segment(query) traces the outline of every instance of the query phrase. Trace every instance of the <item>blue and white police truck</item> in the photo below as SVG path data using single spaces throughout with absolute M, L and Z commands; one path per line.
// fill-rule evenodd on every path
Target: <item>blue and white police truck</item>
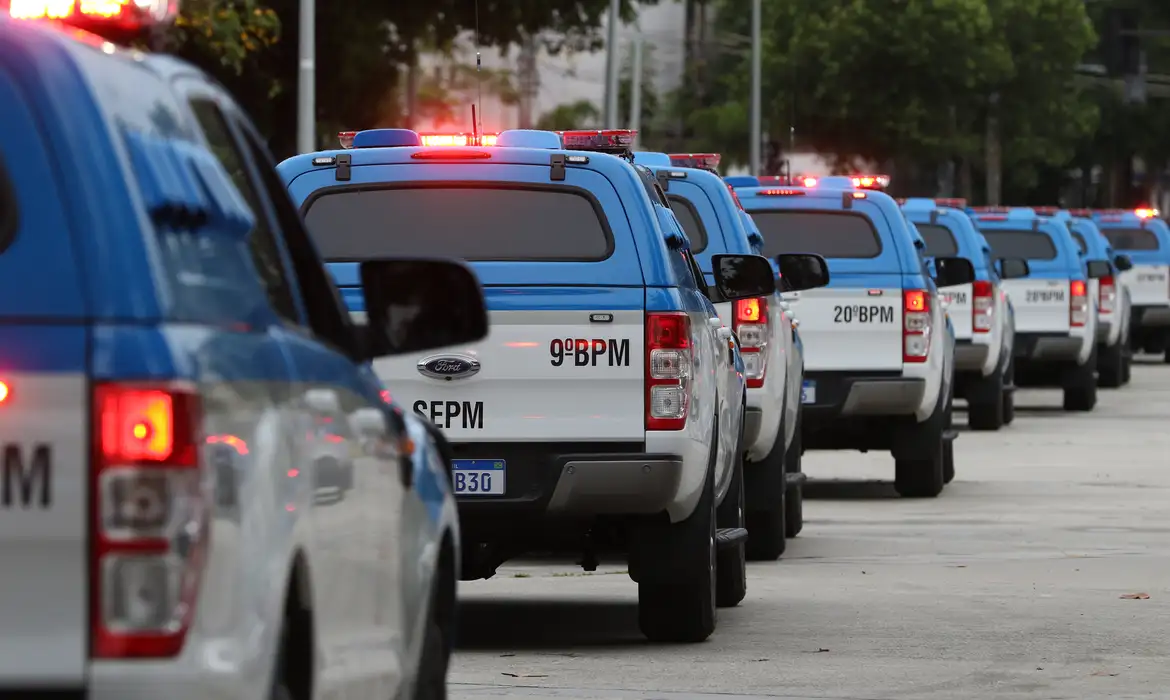
M 1027 273 L 1027 262 L 1020 260 L 1005 262 L 992 260 L 990 246 L 966 213 L 966 201 L 949 199 L 910 198 L 902 204 L 906 216 L 915 226 L 926 244 L 925 254 L 929 257 L 958 256 L 971 261 L 976 276 L 970 283 L 938 289 L 955 332 L 955 395 L 968 403 L 968 426 L 974 430 L 997 430 L 1014 419 L 1013 350 L 1015 329 L 1013 311 L 1002 282 L 1005 275 L 1022 276 Z
M 748 388 L 744 446 L 746 450 L 745 478 L 749 560 L 777 560 L 785 549 L 788 530 L 799 531 L 803 521 L 800 485 L 794 478 L 795 494 L 788 488 L 787 457 L 791 455 L 798 421 L 802 375 L 801 358 L 796 349 L 790 319 L 777 288 L 770 295 L 715 305 L 722 320 L 736 331 L 744 355 Z M 635 162 L 649 166 L 666 193 L 670 206 L 690 239 L 699 265 L 707 277 L 711 276 L 713 254 L 756 254 L 762 250 L 763 241 L 756 229 L 752 243 L 745 224 L 750 221 L 731 188 L 715 172 L 721 159 L 718 154 L 684 154 L 636 153 Z M 799 442 L 794 466 L 799 470 Z
M 1160 218 L 1156 210 L 1138 209 L 1134 210 L 1097 210 L 1093 212 L 1094 221 L 1116 252 L 1126 254 L 1132 262 L 1132 268 L 1121 273 L 1122 284 L 1130 291 L 1132 307 L 1130 327 L 1131 350 L 1163 355 L 1166 362 L 1170 364 L 1170 226 Z
M 1071 411 L 1091 411 L 1097 403 L 1097 379 L 1096 300 L 1089 293 L 1090 272 L 1066 224 L 1062 221 L 1037 215 L 1031 208 L 983 207 L 969 210 L 997 259 L 1022 259 L 1028 261 L 1028 276 L 1003 281 L 1016 314 L 1015 381 L 1017 386 L 1062 387 L 1064 409 Z
M 128 38 L 163 21 L 134 2 L 70 3 L 26 1 L 0 9 L 0 338 L 0 443 L 4 452 L 0 529 L 0 695 L 111 700 L 166 697 L 174 700 L 357 697 L 376 689 L 382 697 L 444 698 L 459 562 L 457 513 L 437 432 L 383 400 L 371 358 L 477 341 L 488 332 L 483 300 L 473 273 L 455 260 L 367 260 L 360 292 L 375 312 L 367 329 L 355 329 L 253 126 L 221 87 L 196 68 L 168 57 L 119 48 L 94 32 Z M 349 497 L 318 500 L 319 437 L 344 446 L 357 467 Z
M 824 257 L 831 275 L 827 288 L 784 293 L 799 324 L 805 350 L 802 433 L 803 449 L 889 450 L 895 458 L 895 487 L 905 497 L 935 497 L 953 474 L 951 414 L 954 367 L 954 336 L 938 294 L 938 288 L 970 283 L 975 275 L 970 261 L 955 257 L 934 258 L 938 286 L 927 267 L 923 242 L 892 198 L 881 192 L 855 188 L 849 178 L 823 178 L 809 187 L 785 185 L 736 188 L 739 198 L 762 232 L 766 254 L 809 253 Z M 791 271 L 781 264 L 781 285 Z
M 738 604 L 746 592 L 741 444 L 745 385 L 738 348 L 712 303 L 764 295 L 775 286 L 770 267 L 762 256 L 732 255 L 714 258 L 714 285 L 708 286 L 661 188 L 649 171 L 628 161 L 631 131 L 504 131 L 492 147 L 473 137 L 466 147 L 425 147 L 413 131 L 393 129 L 356 132 L 351 148 L 298 156 L 281 163 L 281 173 L 354 313 L 365 313 L 356 284 L 359 261 L 379 256 L 450 254 L 469 261 L 484 286 L 491 322 L 490 338 L 442 352 L 376 362 L 375 368 L 394 396 L 444 429 L 452 445 L 464 545 L 464 579 L 488 578 L 507 560 L 531 551 L 581 553 L 586 570 L 596 569 L 598 556 L 616 553 L 628 558 L 630 576 L 638 583 L 640 628 L 650 639 L 693 642 L 707 638 L 715 628 L 715 608 Z

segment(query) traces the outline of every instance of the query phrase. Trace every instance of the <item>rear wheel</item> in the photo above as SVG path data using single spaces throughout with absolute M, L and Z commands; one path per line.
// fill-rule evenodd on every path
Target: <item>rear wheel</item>
M 1123 343 L 1119 340 L 1115 345 L 1101 348 L 1098 361 L 1099 380 L 1099 386 L 1105 388 L 1118 388 L 1125 382 L 1125 356 Z
M 747 588 L 745 543 L 741 541 L 733 545 L 718 549 L 716 559 L 716 606 L 721 607 L 735 607 L 745 598 Z M 736 453 L 731 484 L 722 504 L 717 508 L 716 515 L 717 528 L 744 528 L 745 524 L 742 435 Z
M 1004 385 L 1004 390 L 1002 396 L 1004 425 L 1010 425 L 1014 420 L 1015 415 L 1014 396 L 1014 384 L 1015 380 L 1014 361 L 1009 360 L 1008 368 L 1005 374 Z
M 909 454 L 895 454 L 895 489 L 902 497 L 919 498 L 934 498 L 941 492 L 945 483 L 944 466 L 945 462 L 944 435 L 948 422 L 947 414 L 952 400 L 948 397 L 940 397 L 934 413 L 927 420 L 912 427 L 906 441 Z
M 1003 399 L 1004 377 L 1003 372 L 997 371 L 992 375 L 982 380 L 978 392 L 973 392 L 979 396 L 979 401 L 969 401 L 968 412 L 968 424 L 971 429 L 977 431 L 995 431 L 1000 429 L 1004 423 L 1005 403 Z
M 790 505 L 787 501 L 786 482 L 786 456 L 784 442 L 785 427 L 782 421 L 775 443 L 763 461 L 746 466 L 753 471 L 752 488 L 758 489 L 761 493 L 753 494 L 752 507 L 746 514 L 746 525 L 749 535 L 746 547 L 746 557 L 752 561 L 776 561 L 786 549 L 786 517 Z
M 800 533 L 803 527 L 803 484 L 799 481 L 788 482 L 787 474 L 802 475 L 802 409 L 798 413 L 795 433 L 792 442 L 785 457 L 786 475 L 786 484 L 784 510 L 785 516 L 785 535 L 789 538 L 794 538 Z
M 1097 402 L 1097 380 L 1095 374 L 1097 353 L 1095 347 L 1092 355 L 1084 365 L 1077 366 L 1071 373 L 1064 390 L 1063 404 L 1064 410 L 1069 411 L 1085 412 L 1093 410 Z

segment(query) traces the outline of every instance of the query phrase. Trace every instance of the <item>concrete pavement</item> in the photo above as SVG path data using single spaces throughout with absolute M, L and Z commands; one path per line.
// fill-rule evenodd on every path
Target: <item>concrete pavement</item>
M 461 644 L 450 673 L 452 698 L 583 698 L 625 700 L 707 700 L 717 698 L 959 699 L 1170 698 L 1170 368 L 1151 359 L 1134 368 L 1133 383 L 1124 389 L 1104 391 L 1092 414 L 1064 414 L 1058 391 L 1020 391 L 1016 423 L 997 433 L 964 432 L 956 443 L 957 477 L 938 500 L 899 500 L 892 491 L 893 462 L 888 456 L 822 452 L 806 454 L 805 469 L 813 479 L 833 479 L 813 485 L 804 530 L 779 563 L 749 565 L 749 595 L 739 607 L 720 611 L 719 628 L 708 642 L 672 647 L 647 643 L 637 631 L 636 588 L 621 565 L 609 565 L 588 576 L 570 564 L 512 563 L 491 580 L 461 584 Z M 1142 592 L 1149 599 L 1123 599 Z

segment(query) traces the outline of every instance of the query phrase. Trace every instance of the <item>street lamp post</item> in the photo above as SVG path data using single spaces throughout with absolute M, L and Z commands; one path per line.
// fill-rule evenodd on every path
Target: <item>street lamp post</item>
M 315 0 L 299 0 L 300 12 L 298 78 L 297 143 L 298 153 L 304 153 L 316 151 L 315 94 Z

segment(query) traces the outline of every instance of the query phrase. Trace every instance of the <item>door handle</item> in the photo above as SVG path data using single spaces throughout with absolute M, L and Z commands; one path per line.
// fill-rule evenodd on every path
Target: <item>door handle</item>
M 722 328 L 723 324 L 722 320 L 718 317 L 709 317 L 708 322 L 710 328 L 717 329 Z

